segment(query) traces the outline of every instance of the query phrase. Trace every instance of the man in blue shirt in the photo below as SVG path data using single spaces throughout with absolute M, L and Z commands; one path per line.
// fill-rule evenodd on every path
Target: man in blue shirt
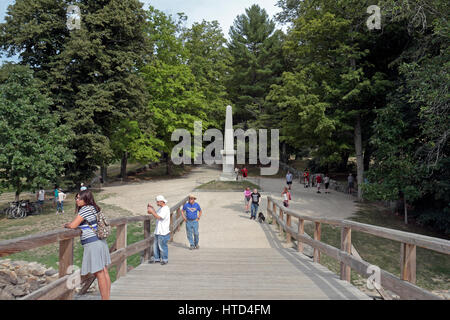
M 186 223 L 186 231 L 188 240 L 190 244 L 190 250 L 199 249 L 199 244 L 198 246 L 199 238 L 199 221 L 202 214 L 201 208 L 199 204 L 195 202 L 196 198 L 194 195 L 189 195 L 189 201 L 183 207 L 181 212 L 184 220 Z

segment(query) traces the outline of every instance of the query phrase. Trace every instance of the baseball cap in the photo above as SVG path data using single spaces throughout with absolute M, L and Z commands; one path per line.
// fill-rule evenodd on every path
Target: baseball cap
M 166 203 L 169 202 L 163 197 L 165 196 L 159 195 L 156 197 L 156 201 L 162 201 Z

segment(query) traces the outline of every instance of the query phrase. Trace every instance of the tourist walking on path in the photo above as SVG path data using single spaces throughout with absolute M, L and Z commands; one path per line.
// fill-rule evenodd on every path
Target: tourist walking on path
M 325 189 L 325 193 L 330 193 L 329 190 L 329 185 L 330 179 L 327 173 L 324 178 Z
M 202 214 L 201 208 L 199 204 L 195 202 L 196 198 L 194 195 L 189 195 L 189 200 L 183 207 L 181 212 L 184 220 L 186 223 L 186 230 L 187 236 L 190 246 L 190 250 L 199 249 L 199 221 Z
M 320 191 L 322 180 L 322 178 L 320 174 L 317 174 L 316 176 L 317 192 L 317 193 L 321 193 Z
M 59 189 L 58 192 L 57 205 L 56 212 L 57 216 L 59 212 L 62 214 L 64 214 L 64 208 L 63 203 L 64 205 L 64 201 L 66 198 L 66 194 L 61 190 L 63 189 Z
M 293 174 L 289 171 L 288 172 L 286 175 L 286 182 L 289 188 L 290 191 L 291 189 L 291 187 L 293 178 Z
M 244 179 L 247 178 L 248 174 L 248 169 L 245 167 L 244 166 L 242 170 L 241 168 L 242 176 Z
M 249 187 L 248 186 L 244 192 L 245 211 L 246 213 L 250 212 L 250 207 L 251 195 L 252 193 Z
M 250 219 L 256 220 L 256 215 L 258 210 L 261 197 L 261 196 L 256 187 L 251 195 L 252 202 L 251 205 L 251 215 Z
M 304 188 L 310 187 L 309 186 L 309 172 L 307 168 L 306 167 L 303 174 L 304 182 Z
M 87 187 L 83 185 L 85 184 L 83 183 L 81 183 L 80 191 L 88 190 L 87 189 Z
M 83 257 L 81 269 L 81 275 L 94 274 L 97 279 L 101 296 L 103 300 L 109 300 L 111 288 L 111 282 L 107 266 L 112 263 L 107 243 L 105 239 L 101 240 L 96 235 L 97 225 L 97 214 L 101 209 L 95 202 L 93 195 L 88 189 L 87 191 L 80 192 L 76 199 L 76 206 L 78 209 L 76 218 L 70 223 L 66 223 L 63 227 L 73 229 L 80 228 L 82 232 L 80 239 L 83 247 Z
M 353 194 L 354 188 L 354 178 L 351 172 L 348 177 L 348 192 L 349 194 Z
M 159 207 L 157 211 L 154 208 L 149 202 L 147 209 L 148 214 L 152 214 L 156 220 L 155 233 L 154 231 L 155 238 L 153 244 L 153 256 L 150 258 L 149 263 L 159 263 L 162 265 L 168 264 L 168 242 L 170 238 L 170 209 L 167 205 L 167 200 L 161 195 L 156 196 L 156 203 Z
M 289 207 L 289 200 L 291 200 L 291 194 L 288 189 L 289 188 L 285 187 L 281 195 L 282 195 L 283 199 L 283 204 L 285 207 Z

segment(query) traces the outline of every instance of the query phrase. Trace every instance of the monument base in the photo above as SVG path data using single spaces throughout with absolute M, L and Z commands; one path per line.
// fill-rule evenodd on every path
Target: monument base
M 234 173 L 222 173 L 219 178 L 219 181 L 237 181 L 237 175 Z

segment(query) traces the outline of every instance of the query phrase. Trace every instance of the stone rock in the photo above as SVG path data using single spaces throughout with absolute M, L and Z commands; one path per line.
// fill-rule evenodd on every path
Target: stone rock
M 45 276 L 49 276 L 49 277 L 53 276 L 59 272 L 57 271 L 52 268 L 51 268 L 46 271 L 45 272 Z
M 8 285 L 10 284 L 10 282 L 5 280 L 6 279 L 0 278 L 0 289 L 2 289 Z
M 45 274 L 45 269 L 39 266 L 40 267 L 34 268 L 31 272 L 31 274 L 35 276 L 44 276 Z
M 7 291 L 3 289 L 0 289 L 0 300 L 14 300 L 14 296 L 10 293 Z
M 22 285 L 20 286 L 8 286 L 3 289 L 5 291 L 9 292 L 12 296 L 17 297 L 25 296 L 27 293 L 26 287 L 23 287 Z
M 10 270 L 0 270 L 0 278 L 2 278 L 8 281 L 12 284 L 14 285 L 17 284 L 17 276 L 15 272 Z

